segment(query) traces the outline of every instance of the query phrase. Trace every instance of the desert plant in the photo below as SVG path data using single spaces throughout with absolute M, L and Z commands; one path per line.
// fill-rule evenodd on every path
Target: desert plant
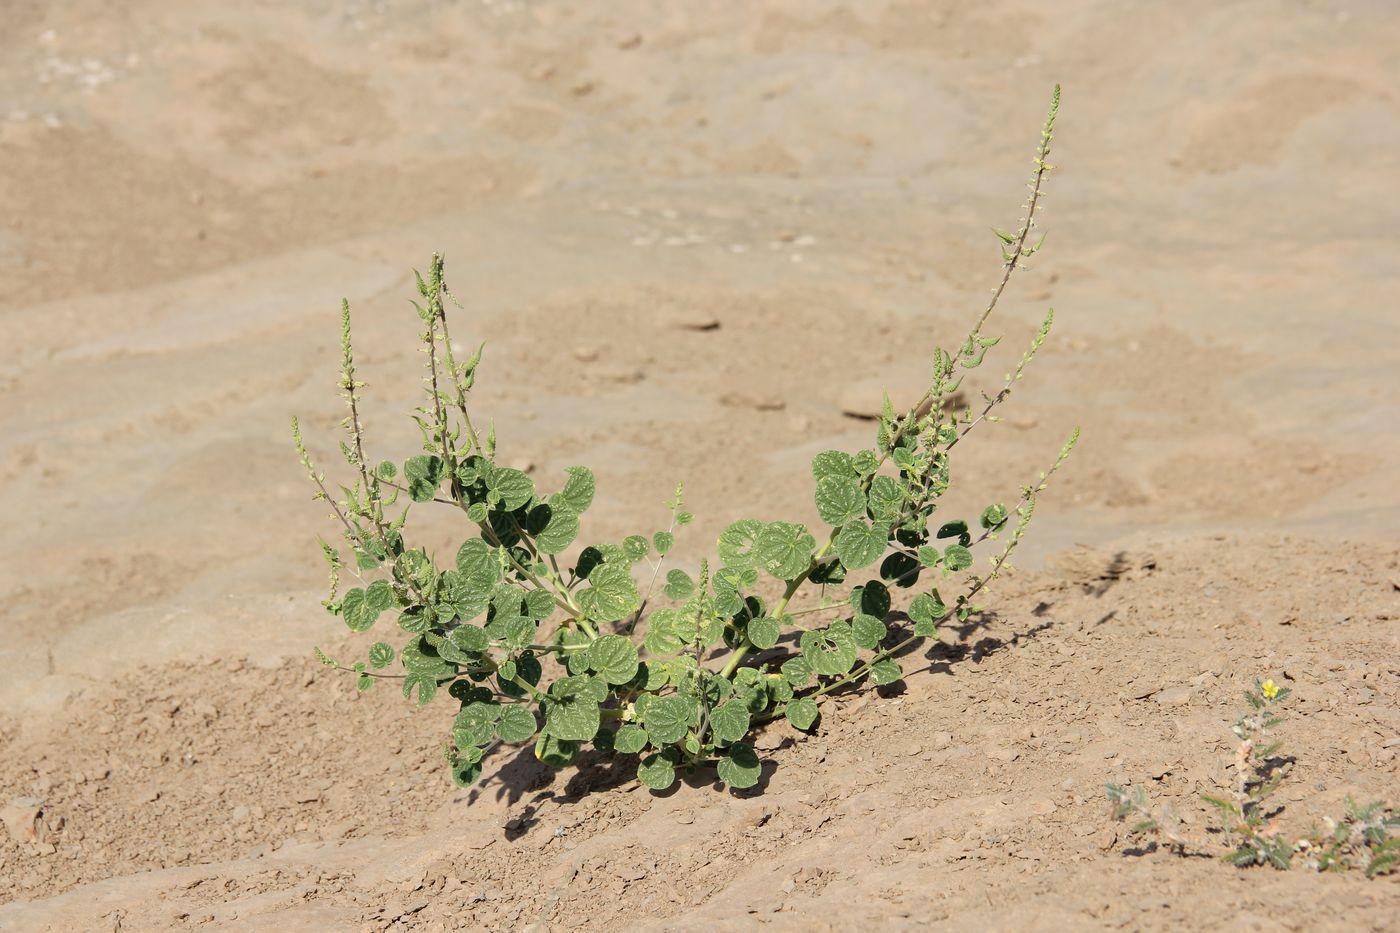
M 678 485 L 666 529 L 573 550 L 595 491 L 594 473 L 574 466 L 548 494 L 526 473 L 498 462 L 494 426 L 483 431 L 468 403 L 483 351 L 459 361 L 448 328 L 449 292 L 440 255 L 417 278 L 427 390 L 425 403 L 414 412 L 424 451 L 402 463 L 372 463 L 366 452 L 348 303 L 342 303 L 341 391 L 348 406 L 341 452 L 354 477 L 336 496 L 313 464 L 294 418 L 292 429 L 300 459 L 341 528 L 341 544 L 321 543 L 332 578 L 326 606 L 354 632 L 367 632 L 386 613 L 396 613 L 405 644 L 373 643 L 366 659 L 346 668 L 317 651 L 323 662 L 355 672 L 362 690 L 386 676 L 401 678 L 403 693 L 426 705 L 443 689 L 460 704 L 445 753 L 455 780 L 466 785 L 480 776 L 483 755 L 497 744 L 534 743 L 535 756 L 550 766 L 567 766 L 587 743 L 605 755 L 639 755 L 637 776 L 649 788 L 667 788 L 681 769 L 714 765 L 722 782 L 738 789 L 758 783 L 761 764 L 748 738 L 757 725 L 780 716 L 807 731 L 819 720 L 819 697 L 866 680 L 881 686 L 901 679 L 900 654 L 953 618 L 965 621 L 980 609 L 974 601 L 1002 572 L 1030 522 L 1038 496 L 1076 443 L 1077 430 L 1049 467 L 1010 505 L 990 504 L 973 521 L 933 519 L 951 480 L 951 452 L 1007 399 L 1051 329 L 1050 313 L 1015 368 L 975 411 L 950 404 L 965 372 L 978 367 L 999 339 L 983 330 L 1012 276 L 1045 240 L 1033 239 L 1059 101 L 1057 86 L 1038 146 L 1023 217 L 1015 231 L 995 231 L 1002 245 L 1002 268 L 990 299 L 955 352 L 934 349 L 928 391 L 905 412 L 896 412 L 887 397 L 872 447 L 852 453 L 825 450 L 812 460 L 816 510 L 830 530 L 820 539 L 801 523 L 743 518 L 719 535 L 717 562 L 699 561 L 697 577 L 671 568 L 661 584 L 669 605 L 647 612 L 676 531 L 691 522 Z M 411 504 L 437 504 L 462 512 L 475 530 L 447 565 L 404 538 Z M 960 587 L 950 602 L 933 586 L 917 590 L 906 608 L 912 631 L 890 630 L 891 587 L 913 590 L 933 575 Z M 782 584 L 782 595 L 768 603 L 756 592 L 765 576 Z M 1000 538 L 983 571 L 974 570 L 974 550 Z M 874 568 L 874 576 L 836 598 L 837 587 Z M 793 603 L 805 587 L 819 592 L 807 606 Z M 341 594 L 343 575 L 353 575 L 358 585 Z M 397 658 L 403 674 L 385 672 Z
M 1228 795 L 1202 795 L 1202 799 L 1220 815 L 1219 834 L 1227 846 L 1219 857 L 1238 868 L 1265 864 L 1281 870 L 1291 869 L 1296 854 L 1309 869 L 1329 872 L 1362 867 L 1369 878 L 1394 871 L 1400 861 L 1400 837 L 1390 835 L 1400 824 L 1383 801 L 1363 806 L 1348 798 L 1346 814 L 1340 819 L 1325 818 L 1323 828 L 1315 828 L 1308 836 L 1290 841 L 1281 833 L 1276 820 L 1280 810 L 1269 803 L 1283 779 L 1287 760 L 1277 756 L 1282 743 L 1270 740 L 1272 731 L 1284 721 L 1275 711 L 1292 693 L 1271 680 L 1258 681 L 1244 694 L 1250 709 L 1239 716 L 1232 730 L 1238 740 L 1233 767 L 1236 775 Z M 1154 811 L 1143 790 L 1109 783 L 1106 788 L 1115 820 L 1133 819 L 1130 835 L 1159 839 L 1178 854 L 1215 853 L 1220 846 L 1189 839 L 1179 821 L 1165 805 Z

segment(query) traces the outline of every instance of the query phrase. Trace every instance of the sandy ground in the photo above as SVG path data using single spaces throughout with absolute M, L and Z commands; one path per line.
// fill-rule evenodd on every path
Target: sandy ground
M 1223 786 L 1239 692 L 1258 675 L 1294 686 L 1285 823 L 1299 832 L 1350 795 L 1400 801 L 1400 361 L 1399 268 L 1400 14 L 1390 2 L 585 3 L 308 0 L 294 4 L 8 0 L 0 48 L 0 503 L 9 519 L 0 589 L 0 797 L 42 800 L 38 839 L 0 830 L 0 930 L 321 929 L 919 929 L 1384 929 L 1400 911 L 1400 882 L 1235 870 L 1135 849 L 1105 822 L 1104 780 L 1142 781 L 1201 825 L 1197 794 Z M 1066 87 L 1043 254 L 1006 296 L 997 376 L 1053 304 L 1058 327 L 1003 422 L 969 445 L 959 473 L 968 504 L 1013 493 L 1080 423 L 1085 440 L 1039 511 L 1030 543 L 983 624 L 949 635 L 895 689 L 834 699 L 814 738 L 774 728 L 762 738 L 777 763 L 758 794 L 728 796 L 701 785 L 658 797 L 595 766 L 554 776 L 513 755 L 496 756 L 480 789 L 455 789 L 437 759 L 447 705 L 414 711 L 390 691 L 360 695 L 308 656 L 348 641 L 321 609 L 320 522 L 285 435 L 288 414 L 299 412 L 319 454 L 333 453 L 335 317 L 341 295 L 356 308 L 376 457 L 410 453 L 417 374 L 409 269 L 440 249 L 467 309 L 454 330 L 489 342 L 477 405 L 495 416 L 507 458 L 549 476 L 588 462 L 601 480 L 592 526 L 599 539 L 653 527 L 677 479 L 698 517 L 677 550 L 692 567 L 736 516 L 816 520 L 804 464 L 816 450 L 863 445 L 871 426 L 842 414 L 877 386 L 916 383 L 932 346 L 961 336 L 997 272 L 991 225 L 1011 225 L 1050 85 Z

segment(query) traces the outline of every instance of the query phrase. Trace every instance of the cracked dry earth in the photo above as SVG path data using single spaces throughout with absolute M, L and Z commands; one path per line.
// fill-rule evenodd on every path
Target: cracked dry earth
M 1243 689 L 1265 676 L 1294 689 L 1281 736 L 1294 760 L 1281 791 L 1284 831 L 1301 832 L 1352 797 L 1400 802 L 1400 264 L 1399 8 L 1390 0 L 1020 1 L 317 0 L 236 4 L 199 0 L 7 0 L 0 37 L 0 507 L 0 931 L 335 930 L 1390 930 L 1400 914 L 1400 880 L 1249 871 L 1135 846 L 1108 817 L 1104 782 L 1139 784 L 1211 839 L 1199 794 L 1227 786 Z M 384 686 L 363 695 L 313 661 L 313 644 L 350 659 L 366 649 L 321 609 L 323 510 L 311 502 L 285 432 L 296 412 L 321 463 L 334 458 L 336 315 L 342 296 L 354 307 L 373 459 L 414 453 L 419 377 L 409 269 L 440 249 L 463 304 L 452 333 L 488 345 L 474 395 L 511 461 L 551 489 L 569 465 L 588 464 L 600 481 L 585 535 L 602 542 L 652 528 L 679 479 L 697 521 L 677 537 L 676 565 L 693 572 L 734 518 L 817 522 L 807 464 L 819 450 L 866 447 L 882 393 L 921 387 L 933 345 L 956 343 L 985 302 L 999 263 L 990 225 L 1010 227 L 1052 83 L 1065 87 L 1044 219 L 1046 250 L 1013 279 L 991 323 L 1005 339 L 963 386 L 971 400 L 1011 366 L 1052 304 L 1057 326 L 997 423 L 961 447 L 944 513 L 957 518 L 1010 498 L 1081 424 L 1084 439 L 1039 504 L 1027 541 L 976 623 L 905 659 L 902 683 L 832 696 L 810 737 L 773 724 L 759 739 L 771 761 L 756 792 L 731 794 L 699 782 L 656 796 L 599 761 L 556 775 L 511 751 L 494 754 L 479 788 L 457 790 L 438 756 L 451 705 L 414 709 Z M 463 530 L 423 513 L 423 544 L 455 551 Z

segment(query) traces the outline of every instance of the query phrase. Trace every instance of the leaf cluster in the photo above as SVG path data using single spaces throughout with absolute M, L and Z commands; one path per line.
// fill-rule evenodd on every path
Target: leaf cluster
M 927 391 L 909 410 L 897 413 L 887 397 L 871 446 L 854 452 L 824 450 L 811 461 L 813 501 L 822 529 L 784 520 L 738 519 L 719 536 L 715 561 L 699 560 L 697 575 L 672 566 L 663 577 L 664 606 L 650 604 L 678 531 L 692 521 L 678 484 L 666 528 L 609 542 L 586 538 L 582 520 L 596 497 L 596 476 L 581 465 L 545 481 L 499 462 L 493 425 L 483 434 L 473 420 L 469 402 L 483 348 L 461 362 L 454 357 L 446 310 L 452 301 L 440 255 L 416 278 L 426 401 L 412 414 L 422 436 L 422 453 L 372 466 L 365 455 L 348 304 L 342 304 L 341 390 L 348 408 L 341 451 L 353 478 L 334 495 L 313 463 L 294 420 L 293 435 L 301 462 L 342 529 L 338 543 L 321 542 L 332 580 L 325 606 L 357 634 L 388 624 L 399 630 L 395 641 L 375 641 L 364 660 L 346 667 L 318 653 L 323 661 L 354 673 L 360 690 L 391 678 L 421 706 L 446 693 L 458 706 L 445 756 L 455 781 L 470 785 L 495 746 L 532 744 L 536 758 L 553 767 L 569 766 L 586 747 L 604 756 L 635 756 L 637 780 L 658 791 L 674 784 L 681 770 L 713 767 L 721 783 L 740 790 L 759 783 L 762 766 L 751 739 L 757 726 L 780 717 L 804 732 L 818 726 L 822 695 L 866 681 L 885 686 L 904 676 L 898 657 L 919 640 L 936 637 L 949 619 L 965 621 L 980 609 L 974 600 L 1002 572 L 1031 520 L 1037 497 L 1074 447 L 1077 430 L 1049 468 L 1008 504 L 992 501 L 973 519 L 942 516 L 939 507 L 952 482 L 953 450 L 1010 395 L 1050 330 L 1052 313 L 998 391 L 984 395 L 980 410 L 952 410 L 953 394 L 1000 340 L 982 330 L 1011 274 L 1041 246 L 1030 244 L 1058 105 L 1058 88 L 1037 152 L 1025 213 L 1015 234 L 1001 233 L 1003 271 L 991 302 L 955 351 L 934 348 Z M 435 554 L 410 542 L 404 533 L 412 510 L 431 505 L 454 509 L 471 529 L 454 554 Z M 896 600 L 907 607 L 908 629 L 891 627 Z M 793 604 L 803 590 L 815 593 L 809 605 Z M 979 551 L 989 549 L 984 567 L 976 570 Z M 355 582 L 341 593 L 345 573 Z

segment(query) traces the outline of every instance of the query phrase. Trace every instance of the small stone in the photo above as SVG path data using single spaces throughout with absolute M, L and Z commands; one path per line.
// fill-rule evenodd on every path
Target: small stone
M 589 362 L 596 361 L 599 357 L 599 353 L 598 349 L 593 347 L 584 346 L 582 347 L 577 347 L 573 350 L 573 354 L 576 359 L 582 362 Z
M 1190 701 L 1192 694 L 1191 688 L 1184 686 L 1177 686 L 1160 691 L 1156 696 L 1157 702 L 1162 705 L 1171 706 L 1180 706 L 1185 705 Z

